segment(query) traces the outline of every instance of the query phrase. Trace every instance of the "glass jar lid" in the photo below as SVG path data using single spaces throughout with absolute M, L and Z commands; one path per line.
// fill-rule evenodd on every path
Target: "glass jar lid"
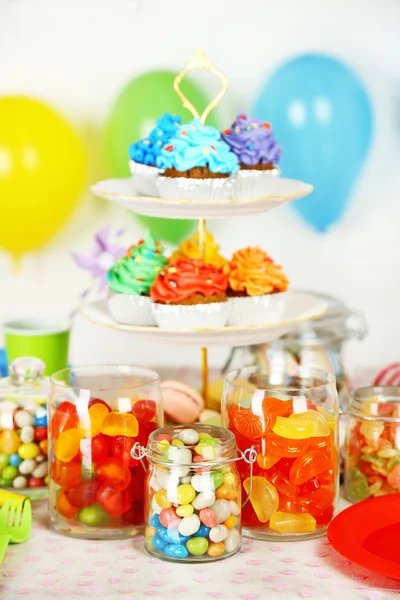
M 400 423 L 400 388 L 392 386 L 371 386 L 369 387 L 359 388 L 352 393 L 347 411 L 349 415 L 369 421 L 380 421 L 396 423 Z

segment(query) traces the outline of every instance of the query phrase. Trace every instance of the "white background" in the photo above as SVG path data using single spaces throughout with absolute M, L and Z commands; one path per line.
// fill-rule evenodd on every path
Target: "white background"
M 227 125 L 238 111 L 249 110 L 266 77 L 285 60 L 303 51 L 324 51 L 343 59 L 360 74 L 372 98 L 377 124 L 371 155 L 344 219 L 325 235 L 316 234 L 287 207 L 259 217 L 210 224 L 225 254 L 242 245 L 260 243 L 286 270 L 293 286 L 319 290 L 340 296 L 350 305 L 365 311 L 371 332 L 366 342 L 348 345 L 348 361 L 350 368 L 381 364 L 400 359 L 399 343 L 400 301 L 399 271 L 400 259 L 399 227 L 400 217 L 400 116 L 399 79 L 400 0 L 280 0 L 276 2 L 264 0 L 200 0 L 0 0 L 0 94 L 19 93 L 42 98 L 64 114 L 84 137 L 92 161 L 87 184 L 101 176 L 101 128 L 117 94 L 128 80 L 146 70 L 161 68 L 179 70 L 200 45 L 230 80 L 230 87 L 221 118 Z M 141 233 L 128 214 L 86 193 L 80 206 L 62 232 L 39 254 L 25 258 L 19 275 L 12 271 L 8 255 L 0 252 L 0 320 L 22 315 L 67 314 L 75 306 L 77 298 L 88 282 L 85 273 L 78 270 L 67 253 L 72 249 L 83 252 L 89 248 L 92 233 L 109 222 L 127 225 L 127 245 L 136 241 Z M 146 364 L 198 364 L 198 350 L 138 345 L 125 334 L 117 334 L 77 321 L 72 342 L 72 358 L 76 364 L 125 361 Z M 210 353 L 216 363 L 227 354 L 220 350 Z

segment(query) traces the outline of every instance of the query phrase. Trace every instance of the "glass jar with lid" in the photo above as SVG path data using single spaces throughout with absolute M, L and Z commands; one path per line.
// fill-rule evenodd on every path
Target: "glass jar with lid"
M 400 492 L 400 387 L 383 386 L 381 387 L 367 387 L 358 389 L 353 392 L 347 412 L 349 419 L 346 436 L 345 453 L 345 487 L 347 500 L 355 502 L 371 497 Z
M 48 441 L 47 418 L 47 404 L 49 391 L 48 380 L 42 376 L 46 365 L 40 360 L 32 357 L 21 357 L 13 361 L 10 366 L 10 376 L 0 380 L 0 488 L 11 488 L 28 496 L 32 499 L 39 499 L 47 496 L 48 469 Z

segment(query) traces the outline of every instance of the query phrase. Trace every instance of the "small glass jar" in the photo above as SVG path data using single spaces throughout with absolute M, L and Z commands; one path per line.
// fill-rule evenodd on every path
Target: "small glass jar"
M 0 380 L 0 488 L 9 488 L 22 493 L 32 499 L 41 499 L 47 497 L 48 463 L 48 443 L 47 418 L 48 380 L 43 377 L 45 366 L 41 360 L 29 357 L 23 357 L 13 361 L 10 366 L 10 376 Z
M 339 407 L 334 375 L 324 371 L 302 367 L 293 367 L 289 370 L 277 367 L 266 373 L 252 367 L 234 371 L 226 375 L 222 403 L 222 423 L 234 433 L 240 451 L 252 443 L 258 454 L 255 465 L 250 500 L 241 512 L 244 534 L 250 537 L 268 540 L 294 540 L 319 536 L 324 534 L 333 516 L 339 491 L 338 446 L 338 431 Z M 244 490 L 249 494 L 250 484 L 248 465 L 241 463 L 239 469 Z
M 345 487 L 347 499 L 351 502 L 356 502 L 371 497 L 400 492 L 400 387 L 382 386 L 384 387 L 367 387 L 356 390 L 352 395 L 348 409 L 349 420 L 346 437 L 345 454 Z
M 96 366 L 62 370 L 52 375 L 49 406 L 50 468 L 49 512 L 53 528 L 62 533 L 76 537 L 95 539 L 111 539 L 128 537 L 137 532 L 137 527 L 144 524 L 144 487 L 145 471 L 140 461 L 133 459 L 130 452 L 135 443 L 146 444 L 149 434 L 163 424 L 163 413 L 158 373 L 150 370 L 128 366 Z
M 145 547 L 148 552 L 158 558 L 182 562 L 213 561 L 227 558 L 239 551 L 241 543 L 241 485 L 236 463 L 238 459 L 236 441 L 232 433 L 220 427 L 195 424 L 190 427 L 186 426 L 166 427 L 151 434 L 146 453 L 149 465 L 146 483 L 146 499 L 145 510 L 146 518 Z

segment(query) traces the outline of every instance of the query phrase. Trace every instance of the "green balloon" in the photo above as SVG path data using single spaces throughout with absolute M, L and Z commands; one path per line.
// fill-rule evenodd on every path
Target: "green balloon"
M 147 136 L 150 130 L 154 127 L 156 120 L 166 112 L 179 115 L 185 123 L 193 118 L 192 114 L 184 108 L 173 88 L 175 73 L 167 71 L 153 71 L 144 74 L 134 79 L 126 85 L 116 100 L 106 123 L 104 140 L 106 156 L 106 163 L 111 177 L 126 177 L 130 175 L 128 152 L 129 145 Z M 181 219 L 169 219 L 138 216 L 135 216 L 147 227 L 151 229 L 157 238 L 176 244 L 189 236 L 194 229 L 196 221 Z M 197 86 L 186 79 L 180 84 L 183 92 L 201 114 L 209 101 Z M 212 113 L 207 120 L 207 124 L 218 127 L 215 117 Z

